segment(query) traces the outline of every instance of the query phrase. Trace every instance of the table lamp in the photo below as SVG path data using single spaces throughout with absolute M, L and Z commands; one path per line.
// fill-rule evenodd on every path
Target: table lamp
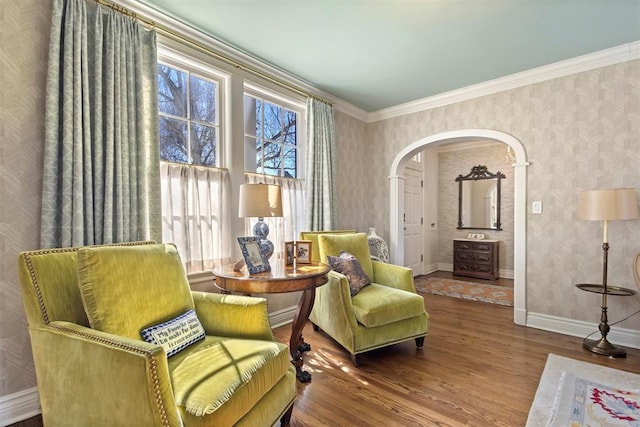
M 626 357 L 626 351 L 610 343 L 607 339 L 607 335 L 610 329 L 607 317 L 607 298 L 608 294 L 617 295 L 629 295 L 630 290 L 616 287 L 609 287 L 607 283 L 607 269 L 609 245 L 608 240 L 608 221 L 634 219 L 638 217 L 636 190 L 632 188 L 622 188 L 620 189 L 592 190 L 579 193 L 578 218 L 584 220 L 603 221 L 604 225 L 602 251 L 603 249 L 603 269 L 602 286 L 577 285 L 583 289 L 602 294 L 601 317 L 599 328 L 602 338 L 594 340 L 585 340 L 583 344 L 584 348 L 598 354 L 616 357 Z
M 264 254 L 268 259 L 274 253 L 274 245 L 267 237 L 269 233 L 268 225 L 264 221 L 264 217 L 283 217 L 281 190 L 280 186 L 268 184 L 241 184 L 239 194 L 239 217 L 257 217 L 258 221 L 253 228 L 254 235 L 260 238 L 260 245 Z

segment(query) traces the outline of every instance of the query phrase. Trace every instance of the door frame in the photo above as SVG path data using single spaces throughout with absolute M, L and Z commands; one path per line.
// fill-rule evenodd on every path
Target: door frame
M 404 265 L 404 239 L 402 219 L 402 213 L 404 209 L 404 178 L 401 174 L 406 164 L 414 155 L 428 147 L 434 147 L 447 143 L 483 140 L 490 140 L 503 143 L 511 147 L 515 154 L 514 171 L 514 323 L 520 325 L 526 325 L 527 312 L 526 303 L 526 208 L 527 187 L 526 176 L 528 162 L 523 144 L 512 135 L 500 131 L 485 129 L 462 129 L 435 134 L 415 141 L 404 148 L 397 154 L 392 163 L 389 178 L 390 184 L 390 261 L 395 264 Z
M 409 170 L 419 173 L 421 182 L 424 182 L 424 162 L 414 162 L 410 160 L 406 164 L 402 171 L 405 176 L 406 181 L 406 171 Z M 425 244 L 424 240 L 425 236 L 424 225 L 424 221 L 420 225 L 420 246 L 421 258 L 424 254 L 425 250 Z M 420 187 L 420 202 L 419 206 L 420 212 L 420 218 L 424 220 L 424 187 Z M 420 267 L 419 271 L 414 270 L 413 276 L 424 274 L 424 258 L 419 262 Z M 404 231 L 404 220 L 403 222 L 403 248 L 406 248 L 406 237 Z M 404 215 L 407 212 L 405 208 Z M 403 191 L 407 189 L 404 187 Z

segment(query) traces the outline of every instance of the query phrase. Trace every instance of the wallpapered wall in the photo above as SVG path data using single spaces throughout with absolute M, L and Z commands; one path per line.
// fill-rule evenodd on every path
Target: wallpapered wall
M 574 288 L 574 284 L 597 281 L 601 278 L 602 223 L 576 220 L 578 191 L 600 188 L 633 187 L 640 189 L 640 84 L 640 60 L 634 60 L 441 107 L 385 120 L 366 125 L 363 135 L 361 122 L 338 113 L 336 123 L 338 143 L 340 190 L 348 190 L 339 195 L 339 227 L 365 230 L 369 226 L 376 226 L 379 235 L 389 239 L 389 176 L 391 163 L 400 150 L 416 140 L 446 131 L 480 128 L 498 130 L 511 134 L 523 143 L 530 164 L 527 168 L 527 309 L 532 312 L 595 323 L 599 321 L 599 297 Z M 631 267 L 632 258 L 640 248 L 640 219 L 612 223 L 609 228 L 610 244 L 609 283 L 635 288 Z M 610 321 L 618 320 L 636 310 L 640 304 L 640 297 L 609 298 Z M 626 329 L 640 330 L 640 315 L 619 324 Z M 543 201 L 543 214 L 530 214 L 531 201 Z
M 500 240 L 499 255 L 499 269 L 513 271 L 514 205 L 513 206 L 514 187 L 513 170 L 510 163 L 506 157 L 506 145 L 500 144 L 477 148 L 443 152 L 438 155 L 439 161 L 438 210 L 438 246 L 437 263 L 453 264 L 453 238 L 465 238 L 468 232 L 483 232 L 487 239 Z M 502 172 L 507 178 L 501 180 L 501 216 L 502 230 L 457 230 L 458 206 L 458 183 L 454 179 L 460 175 L 470 174 L 472 166 L 485 165 L 490 173 Z
M 36 384 L 30 345 L 17 274 L 17 254 L 21 251 L 37 248 L 39 243 L 41 196 L 42 142 L 44 138 L 44 89 L 51 9 L 43 6 L 42 0 L 22 0 L 18 1 L 3 1 L 0 12 L 0 139 L 0 397 L 32 387 Z

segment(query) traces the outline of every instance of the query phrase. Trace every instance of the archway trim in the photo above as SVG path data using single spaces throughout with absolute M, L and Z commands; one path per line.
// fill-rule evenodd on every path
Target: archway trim
M 515 155 L 514 172 L 514 323 L 526 326 L 526 215 L 527 198 L 526 168 L 528 164 L 523 144 L 514 136 L 500 131 L 485 129 L 463 129 L 435 134 L 411 143 L 397 154 L 392 163 L 389 177 L 390 185 L 390 253 L 391 262 L 395 264 L 404 265 L 404 255 L 403 224 L 402 220 L 404 208 L 404 178 L 401 174 L 407 162 L 416 154 L 428 147 L 433 147 L 446 143 L 485 140 L 492 140 L 503 143 L 511 147 Z

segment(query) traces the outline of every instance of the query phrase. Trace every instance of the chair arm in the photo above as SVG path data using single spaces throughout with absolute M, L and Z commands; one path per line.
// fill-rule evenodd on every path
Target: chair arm
M 327 274 L 328 282 L 324 285 L 316 288 L 316 297 L 312 316 L 318 318 L 318 323 L 325 331 L 330 333 L 332 331 L 327 330 L 328 324 L 335 328 L 335 333 L 338 334 L 346 329 L 353 331 L 357 330 L 357 323 L 351 298 L 348 280 L 346 276 L 335 271 L 331 271 Z M 330 318 L 331 322 L 322 322 Z
M 198 317 L 208 335 L 275 341 L 270 325 L 266 299 L 259 297 L 254 297 L 194 291 L 192 293 Z
M 376 261 L 372 261 L 374 274 L 373 282 L 395 288 L 415 293 L 416 292 L 413 277 L 413 270 L 409 268 L 397 265 L 380 262 Z
M 107 419 L 110 425 L 144 425 L 181 426 L 182 422 L 172 392 L 166 355 L 161 346 L 102 332 L 69 322 L 55 321 L 45 326 L 30 327 L 30 332 L 44 421 L 45 425 L 102 425 Z

